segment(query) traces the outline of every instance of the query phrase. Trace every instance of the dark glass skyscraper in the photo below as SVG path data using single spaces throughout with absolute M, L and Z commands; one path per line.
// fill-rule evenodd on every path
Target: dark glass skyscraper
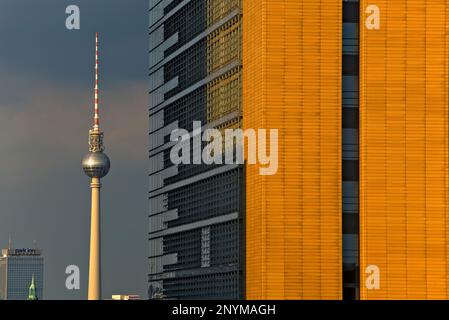
M 200 121 L 203 127 L 221 130 L 241 127 L 241 0 L 150 0 L 149 17 L 150 21 L 149 38 L 150 111 L 149 232 L 150 249 L 149 256 L 149 298 L 186 299 L 235 299 L 243 297 L 242 261 L 243 171 L 242 165 L 173 164 L 170 158 L 170 151 L 175 142 L 169 140 L 172 131 L 179 128 L 187 130 L 191 136 L 198 134 L 194 129 L 193 122 Z M 191 147 L 192 153 L 198 150 Z

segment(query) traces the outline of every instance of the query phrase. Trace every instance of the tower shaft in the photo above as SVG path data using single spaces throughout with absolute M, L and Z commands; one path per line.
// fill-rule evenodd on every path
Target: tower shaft
M 88 300 L 101 300 L 101 231 L 100 196 L 101 183 L 99 178 L 92 178 L 91 185 L 91 191 L 92 195 L 91 204 L 91 225 L 90 248 L 89 273 Z
M 103 133 L 100 129 L 99 122 L 99 54 L 99 37 L 97 32 L 96 34 L 95 71 L 95 91 L 94 114 L 94 121 L 92 129 L 89 132 L 89 153 L 84 156 L 82 163 L 85 174 L 91 178 L 91 224 L 90 247 L 89 273 L 88 296 L 88 300 L 100 300 L 102 291 L 101 284 L 101 216 L 100 199 L 101 179 L 109 173 L 110 165 L 110 160 L 104 152 L 103 137 Z

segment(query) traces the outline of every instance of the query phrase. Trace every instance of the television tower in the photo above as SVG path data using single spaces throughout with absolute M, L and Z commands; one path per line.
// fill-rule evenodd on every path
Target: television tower
M 110 167 L 110 161 L 108 157 L 104 152 L 103 137 L 103 133 L 100 129 L 99 120 L 99 54 L 98 56 L 99 40 L 98 33 L 96 33 L 95 78 L 95 88 L 94 119 L 93 126 L 89 133 L 89 151 L 82 160 L 82 164 L 85 174 L 91 178 L 91 191 L 92 195 L 91 206 L 91 225 L 90 248 L 89 273 L 88 296 L 88 300 L 101 300 L 101 222 L 100 195 L 101 183 L 100 179 L 108 174 Z

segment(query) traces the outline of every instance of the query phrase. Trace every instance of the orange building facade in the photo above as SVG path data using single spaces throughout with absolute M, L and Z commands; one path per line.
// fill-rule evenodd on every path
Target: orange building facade
M 261 176 L 257 165 L 246 165 L 246 233 L 245 298 L 250 299 L 343 299 L 342 182 L 342 1 L 259 0 L 243 2 L 243 128 L 279 129 L 279 170 L 275 176 Z M 449 0 L 426 0 L 361 0 L 358 32 L 359 72 L 357 76 L 360 93 L 358 122 L 358 217 L 356 221 L 358 232 L 358 299 L 449 299 L 448 140 L 448 38 Z M 378 271 L 373 280 L 372 268 Z
M 448 125 L 449 0 L 149 0 L 150 84 L 149 293 L 150 298 L 187 299 L 449 299 L 449 211 Z M 278 130 L 278 169 L 275 175 L 262 175 L 258 164 L 208 166 L 189 164 L 173 164 L 170 160 L 170 133 L 179 127 L 193 133 L 193 121 L 201 121 L 204 127 L 223 130 L 232 128 Z
M 360 235 L 361 299 L 447 299 L 449 291 L 448 246 L 449 242 L 448 199 L 448 35 L 449 1 L 439 0 L 400 0 L 390 1 L 382 0 L 368 1 L 362 0 L 361 5 L 361 16 L 368 20 L 370 13 L 364 13 L 367 6 L 374 4 L 379 8 L 380 25 L 379 29 L 369 29 L 363 24 L 360 29 L 360 183 Z M 371 265 L 378 266 L 380 278 L 378 289 L 368 289 L 364 282 L 365 269 Z
M 279 168 L 277 174 L 270 176 L 261 176 L 257 165 L 247 165 L 246 177 L 246 299 L 342 299 L 341 182 L 341 58 L 342 2 L 338 0 L 307 1 L 289 0 L 283 1 L 259 0 L 255 1 L 243 1 L 243 122 L 244 128 L 279 129 Z

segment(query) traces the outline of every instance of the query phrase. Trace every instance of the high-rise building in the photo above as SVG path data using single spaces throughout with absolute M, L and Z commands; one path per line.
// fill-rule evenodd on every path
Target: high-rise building
M 150 241 L 149 264 L 149 294 L 151 298 L 224 299 L 237 299 L 243 297 L 242 261 L 243 254 L 242 238 L 243 234 L 242 221 L 244 207 L 243 198 L 243 169 L 241 165 L 172 164 L 170 160 L 170 149 L 174 143 L 170 141 L 170 134 L 175 129 L 186 129 L 192 137 L 202 133 L 193 127 L 193 121 L 200 121 L 203 128 L 216 128 L 220 130 L 241 127 L 242 110 L 241 105 L 241 31 L 241 0 L 150 0 L 149 20 L 150 55 L 150 140 L 149 237 Z M 192 151 L 198 151 L 197 146 L 192 146 Z
M 449 254 L 446 249 L 449 243 L 448 80 L 449 0 L 315 0 L 241 0 L 239 8 L 239 32 L 242 36 L 239 60 L 242 93 L 239 124 L 245 129 L 278 129 L 279 168 L 274 176 L 259 175 L 259 165 L 245 164 L 242 178 L 229 186 L 238 186 L 239 219 L 244 221 L 238 235 L 240 255 L 239 266 L 243 273 L 240 295 L 250 299 L 449 299 Z M 202 225 L 194 225 L 180 242 L 170 242 L 168 236 L 180 231 L 178 204 L 184 203 L 169 192 L 181 192 L 193 208 L 189 217 L 199 220 L 204 213 L 216 210 L 205 200 L 212 192 L 222 203 L 234 197 L 225 183 L 213 188 L 197 189 L 189 184 L 218 168 L 200 165 L 174 169 L 169 166 L 170 131 L 179 127 L 192 131 L 192 120 L 204 120 L 204 111 L 219 105 L 219 110 L 232 109 L 241 93 L 232 93 L 232 99 L 208 99 L 214 77 L 208 73 L 213 50 L 208 46 L 233 46 L 231 35 L 210 43 L 208 35 L 216 29 L 209 26 L 201 28 L 187 21 L 200 21 L 202 9 L 217 6 L 226 17 L 226 5 L 234 1 L 206 0 L 193 12 L 195 0 L 173 1 L 150 1 L 150 67 L 151 89 L 150 124 L 152 146 L 150 152 L 150 238 L 159 240 L 150 242 L 150 268 L 156 266 L 158 272 L 150 273 L 150 287 L 158 298 L 209 297 L 200 281 L 193 285 L 186 296 L 174 294 L 173 288 L 191 285 L 186 278 L 176 276 L 191 270 L 189 265 L 175 262 L 193 258 L 194 249 L 207 253 L 225 243 L 214 229 L 203 231 Z M 202 39 L 206 39 L 203 55 L 190 48 Z M 232 61 L 230 50 L 218 55 L 218 61 Z M 192 173 L 181 182 L 164 177 L 177 177 L 187 170 Z M 204 240 L 215 236 L 220 241 L 203 247 Z M 171 16 L 182 30 L 171 32 Z M 182 86 L 190 78 L 194 88 Z M 222 89 L 213 98 L 228 92 Z M 204 95 L 195 90 L 204 88 Z
M 0 300 L 27 300 L 29 296 L 30 283 L 34 282 L 34 292 L 36 297 L 41 301 L 44 297 L 43 293 L 44 283 L 44 258 L 42 254 L 42 250 L 34 249 L 3 249 L 0 259 Z

